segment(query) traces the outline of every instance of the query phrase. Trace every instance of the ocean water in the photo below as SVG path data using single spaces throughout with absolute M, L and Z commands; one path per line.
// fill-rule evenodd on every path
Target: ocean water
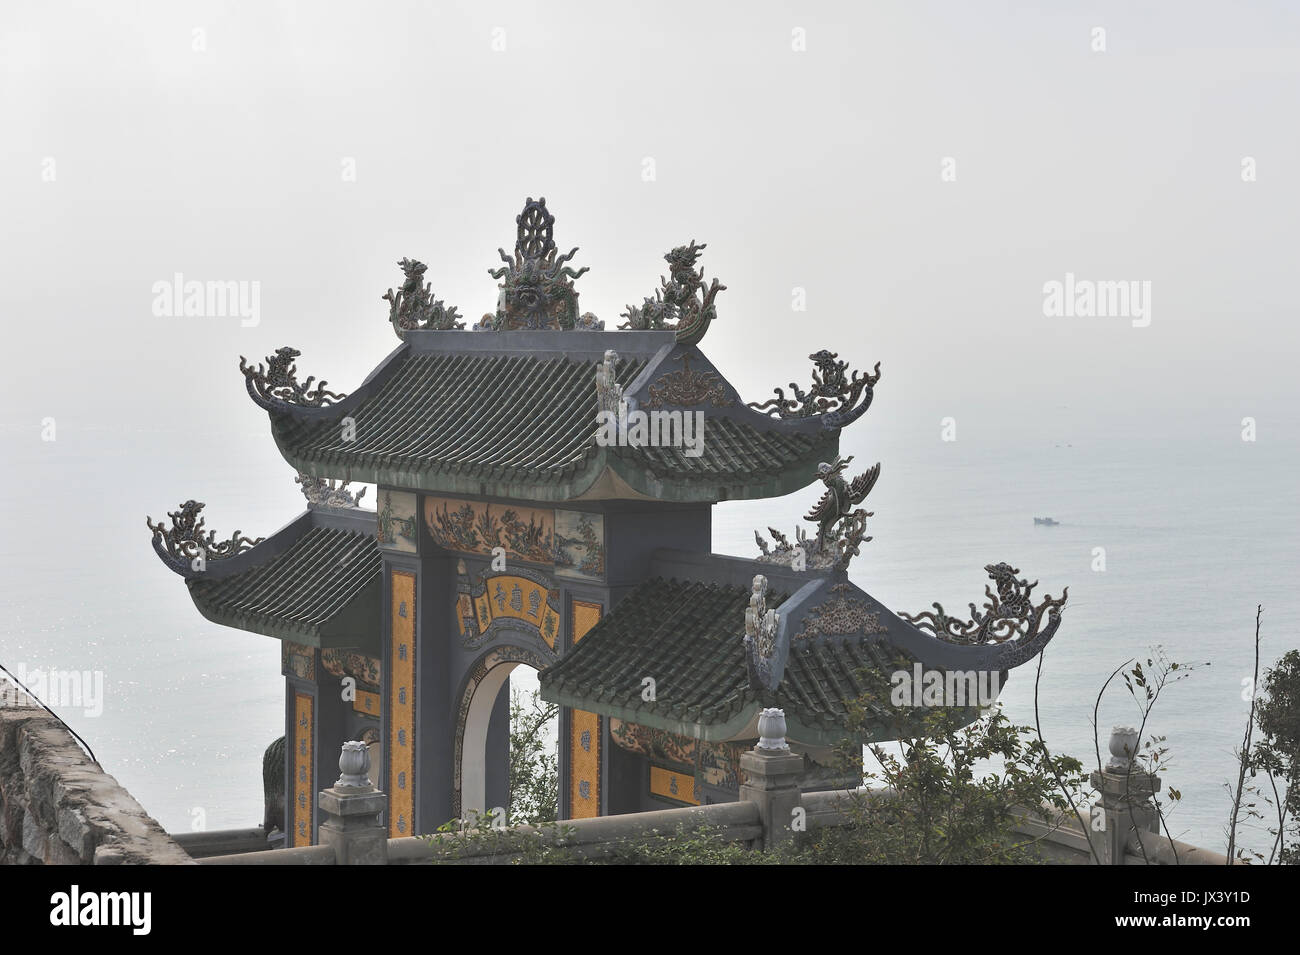
M 1171 755 L 1164 781 L 1184 794 L 1169 823 L 1178 838 L 1222 851 L 1229 802 L 1222 783 L 1235 777 L 1233 748 L 1240 744 L 1248 709 L 1241 682 L 1252 673 L 1255 606 L 1264 604 L 1262 661 L 1267 665 L 1296 644 L 1299 498 L 1293 450 L 1190 434 L 1160 442 L 1099 437 L 1060 446 L 993 437 L 974 446 L 942 444 L 900 432 L 865 436 L 852 470 L 883 459 L 883 475 L 872 496 L 871 541 L 851 568 L 854 580 L 893 609 L 918 611 L 939 599 L 951 613 L 983 599 L 984 564 L 1006 559 L 1053 596 L 1070 587 L 1065 620 L 1044 658 L 1039 704 L 1044 735 L 1052 748 L 1093 764 L 1092 707 L 1096 692 L 1114 668 L 1158 644 L 1179 663 L 1209 663 L 1166 691 L 1147 728 L 1168 737 Z M 57 710 L 92 746 L 103 765 L 170 831 L 257 825 L 261 818 L 261 754 L 282 729 L 282 688 L 277 641 L 210 624 L 198 615 L 180 580 L 159 564 L 150 547 L 145 515 L 159 519 L 188 496 L 205 501 L 208 526 L 222 533 L 270 534 L 302 509 L 301 496 L 263 428 L 211 432 L 156 431 L 61 421 L 56 442 L 41 442 L 38 428 L 24 423 L 3 427 L 12 474 L 22 475 L 27 491 L 1 500 L 0 662 L 12 668 L 100 671 L 106 686 L 101 715 L 63 705 Z M 754 555 L 753 529 L 774 525 L 788 534 L 819 493 L 812 487 L 784 499 L 724 504 L 714 511 L 714 550 Z M 1033 723 L 1033 665 L 1014 672 L 1001 697 L 1013 721 Z M 1138 723 L 1139 711 L 1116 680 L 1100 707 L 1102 751 L 1112 723 Z M 1058 527 L 1034 526 L 1035 515 L 1056 517 Z M 534 685 L 529 674 L 516 670 L 515 686 Z M 1096 570 L 1095 548 L 1105 548 L 1105 570 Z M 1263 847 L 1268 838 L 1255 831 L 1244 842 Z

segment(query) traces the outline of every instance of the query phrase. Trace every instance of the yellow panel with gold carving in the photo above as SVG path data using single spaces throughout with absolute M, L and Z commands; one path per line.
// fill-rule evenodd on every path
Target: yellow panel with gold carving
M 502 575 L 485 580 L 485 596 L 490 600 L 492 619 L 504 617 L 523 621 L 541 629 L 543 611 L 547 609 L 547 589 L 542 585 L 522 577 L 510 575 Z
M 533 508 L 426 495 L 424 503 L 425 522 L 431 536 L 439 546 L 449 550 L 491 555 L 494 547 L 503 547 L 509 558 L 536 563 L 554 564 L 554 511 L 549 508 Z
M 392 675 L 389 691 L 390 716 L 388 757 L 389 831 L 392 837 L 414 835 L 415 691 L 415 574 L 394 571 L 391 575 L 391 623 L 390 656 Z
M 572 709 L 570 721 L 571 728 L 570 749 L 570 818 L 591 818 L 599 815 L 601 721 L 597 715 L 586 711 Z M 602 605 L 574 600 L 571 605 L 572 621 L 572 641 L 575 645 L 599 622 L 602 612 Z
M 570 818 L 576 819 L 597 817 L 600 813 L 600 751 L 601 733 L 600 716 L 586 711 L 572 710 L 571 718 L 570 770 L 571 774 L 570 801 L 571 810 Z
M 652 765 L 650 769 L 650 791 L 652 795 L 672 801 L 694 805 L 700 805 L 695 791 L 695 782 L 692 774 L 675 771 Z
M 312 823 L 315 795 L 312 768 L 314 738 L 313 699 L 311 695 L 299 692 L 294 695 L 294 730 L 293 737 L 291 823 L 290 822 L 291 847 L 310 846 L 314 836 Z
M 353 703 L 354 711 L 377 717 L 381 715 L 381 698 L 379 694 L 357 689 Z
M 478 621 L 479 631 L 481 633 L 485 632 L 491 623 L 491 604 L 487 591 L 483 594 L 474 598 L 475 609 Z
M 572 601 L 572 639 L 575 646 L 601 619 L 602 609 L 601 605 L 579 601 Z
M 539 629 L 544 640 L 553 651 L 556 647 L 559 629 L 559 614 L 547 604 L 543 608 L 541 625 Z

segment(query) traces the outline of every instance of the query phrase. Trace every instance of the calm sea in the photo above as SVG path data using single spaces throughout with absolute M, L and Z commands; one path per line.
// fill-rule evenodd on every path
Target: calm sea
M 1233 748 L 1241 743 L 1248 707 L 1242 688 L 1252 669 L 1255 606 L 1262 603 L 1265 664 L 1297 644 L 1295 574 L 1300 565 L 1300 506 L 1294 450 L 1231 440 L 1098 441 L 1030 447 L 1010 439 L 968 448 L 893 436 L 853 468 L 883 458 L 885 470 L 872 498 L 874 538 L 852 568 L 855 581 L 892 608 L 916 612 L 939 599 L 951 613 L 983 599 L 984 564 L 1006 559 L 1053 595 L 1070 586 L 1064 625 L 1046 653 L 1039 699 L 1043 730 L 1051 747 L 1093 764 L 1092 699 L 1109 673 L 1130 657 L 1146 658 L 1154 644 L 1179 663 L 1210 663 L 1166 691 L 1149 721 L 1149 731 L 1167 736 L 1171 754 L 1164 781 L 1184 794 L 1170 821 L 1175 836 L 1221 851 L 1229 802 L 1222 784 L 1235 776 Z M 60 714 L 89 741 L 102 763 L 170 831 L 257 825 L 262 818 L 260 761 L 264 747 L 282 732 L 282 688 L 277 641 L 209 624 L 193 608 L 183 585 L 153 556 L 145 523 L 190 496 L 206 502 L 208 526 L 222 533 L 270 534 L 301 510 L 301 497 L 263 429 L 213 434 L 86 428 L 61 420 L 56 442 L 41 442 L 37 427 L 9 426 L 3 434 L 14 481 L 0 504 L 1 594 L 0 659 L 6 666 L 103 672 L 106 699 L 98 717 L 64 706 Z M 714 549 L 720 552 L 753 555 L 752 529 L 772 524 L 787 533 L 817 496 L 812 488 L 783 500 L 727 504 L 715 510 Z M 1033 722 L 1033 667 L 1016 670 L 1001 698 L 1016 722 Z M 1113 684 L 1101 707 L 1102 749 L 1113 723 L 1137 723 L 1141 716 L 1121 685 Z M 1061 526 L 1034 526 L 1032 517 L 1051 515 Z M 1257 832 L 1246 843 L 1263 846 L 1267 838 Z M 1097 548 L 1104 548 L 1104 570 L 1097 569 Z

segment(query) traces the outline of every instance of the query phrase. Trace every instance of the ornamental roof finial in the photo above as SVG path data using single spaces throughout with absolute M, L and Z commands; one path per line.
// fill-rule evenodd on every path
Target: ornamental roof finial
M 860 553 L 860 545 L 873 539 L 865 534 L 867 519 L 875 514 L 855 506 L 863 503 L 879 478 L 881 467 L 878 463 L 848 482 L 841 476 L 854 457 L 844 458 L 837 457 L 833 463 L 819 463 L 816 476 L 827 486 L 819 501 L 803 518 L 818 524 L 818 536 L 810 539 L 800 526 L 796 528 L 796 542 L 792 545 L 787 537 L 774 528 L 768 528 L 777 547 L 773 550 L 756 530 L 755 537 L 764 562 L 786 564 L 796 571 L 831 569 L 846 571 L 851 559 Z
M 712 320 L 717 317 L 714 300 L 719 292 L 727 289 L 715 278 L 706 289 L 703 268 L 696 270 L 695 265 L 707 244 L 696 244 L 692 238 L 689 245 L 676 247 L 663 256 L 670 266 L 670 278 L 661 276 L 661 288 L 656 290 L 653 297 L 646 297 L 640 307 L 629 305 L 622 316 L 628 320 L 618 328 L 638 330 L 674 330 L 679 343 L 696 344 L 703 338 Z
M 380 298 L 390 302 L 390 321 L 399 338 L 404 339 L 407 331 L 415 329 L 447 330 L 464 328 L 464 322 L 456 321 L 461 317 L 454 306 L 444 306 L 442 299 L 434 300 L 431 283 L 421 283 L 427 267 L 424 263 L 408 258 L 404 258 L 397 263 L 404 273 L 404 281 L 396 292 L 391 288 Z
M 146 523 L 153 534 L 153 545 L 157 553 L 175 569 L 199 572 L 206 569 L 206 561 L 226 559 L 250 549 L 265 538 L 250 539 L 236 530 L 228 540 L 218 541 L 214 531 L 205 531 L 204 520 L 199 514 L 206 505 L 191 499 L 181 504 L 177 511 L 167 513 L 173 525 L 169 527 L 146 516 Z
M 368 489 L 364 487 L 354 495 L 348 488 L 351 482 L 345 481 L 337 485 L 334 480 L 314 477 L 299 471 L 293 480 L 299 485 L 305 497 L 310 504 L 331 508 L 356 508 Z
M 488 270 L 491 277 L 501 280 L 496 315 L 485 315 L 475 330 L 566 329 L 604 327 L 590 314 L 579 316 L 578 294 L 572 283 L 589 269 L 584 267 L 575 271 L 566 265 L 578 251 L 577 247 L 560 256 L 553 238 L 554 216 L 547 210 L 544 197 L 534 201 L 530 196 L 517 219 L 517 235 L 513 257 L 498 249 L 505 266 Z
M 811 388 L 806 392 L 792 381 L 788 386 L 792 391 L 792 397 L 786 399 L 784 389 L 774 388 L 775 397 L 762 403 L 752 402 L 747 406 L 775 417 L 786 418 L 803 418 L 820 415 L 823 427 L 827 429 L 840 429 L 850 424 L 867 411 L 874 397 L 874 385 L 880 380 L 880 362 L 875 363 L 873 374 L 854 370 L 851 378 L 847 377 L 848 362 L 838 360 L 838 353 L 823 349 L 808 356 L 816 365 Z

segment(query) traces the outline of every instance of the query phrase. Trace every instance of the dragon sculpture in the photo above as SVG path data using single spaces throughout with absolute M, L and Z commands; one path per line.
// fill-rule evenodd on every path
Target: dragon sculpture
M 1068 599 L 1068 587 L 1063 590 L 1061 598 L 1055 599 L 1048 593 L 1036 607 L 1030 594 L 1037 583 L 1018 578 L 1019 570 L 1004 562 L 986 565 L 984 569 L 996 586 L 996 592 L 987 584 L 985 590 L 986 602 L 981 613 L 972 602 L 970 606 L 971 620 L 961 620 L 948 616 L 939 602 L 933 603 L 934 610 L 911 614 L 899 612 L 901 618 L 947 642 L 965 645 L 999 644 L 1015 638 L 1016 645 L 1027 648 L 1045 645 L 1059 625 L 1061 609 Z
M 390 303 L 389 319 L 399 338 L 404 338 L 406 331 L 414 329 L 448 330 L 465 328 L 464 322 L 456 321 L 461 317 L 454 306 L 444 306 L 443 300 L 434 300 L 430 283 L 421 283 L 427 267 L 424 263 L 404 257 L 398 264 L 404 275 L 404 281 L 396 293 L 391 287 L 381 298 Z
M 214 531 L 205 531 L 204 519 L 199 515 L 205 504 L 191 499 L 181 504 L 178 511 L 167 513 L 173 524 L 169 529 L 161 521 L 156 523 L 146 515 L 146 524 L 153 533 L 153 544 L 156 551 L 170 563 L 188 565 L 196 558 L 201 556 L 206 560 L 217 560 L 232 557 L 260 543 L 264 538 L 251 539 L 241 535 L 237 529 L 228 540 L 218 541 Z
M 823 349 L 808 356 L 815 364 L 812 387 L 806 392 L 794 382 L 788 383 L 793 397 L 787 398 L 782 388 L 774 388 L 775 397 L 762 403 L 752 402 L 747 406 L 774 417 L 789 418 L 804 418 L 821 414 L 824 428 L 842 428 L 856 420 L 869 408 L 874 396 L 874 387 L 880 378 L 880 362 L 875 363 L 873 374 L 853 370 L 851 377 L 847 375 L 848 362 L 838 360 L 838 353 Z
M 756 530 L 755 537 L 764 561 L 798 566 L 800 557 L 805 568 L 810 570 L 832 568 L 845 571 L 852 558 L 860 553 L 860 545 L 873 539 L 865 535 L 866 519 L 875 515 L 857 506 L 864 502 L 879 478 L 881 467 L 878 463 L 848 482 L 841 476 L 854 456 L 818 465 L 817 476 L 827 486 L 817 504 L 803 518 L 818 525 L 817 537 L 810 539 L 802 528 L 796 528 L 795 544 L 774 528 L 768 528 L 776 545 L 773 550 Z
M 675 330 L 677 343 L 697 344 L 704 336 L 716 315 L 714 300 L 719 292 L 727 289 L 716 278 L 705 288 L 703 267 L 696 271 L 696 263 L 706 244 L 697 245 L 692 238 L 689 245 L 676 247 L 664 256 L 670 267 L 670 278 L 661 277 L 661 288 L 656 290 L 653 297 L 646 297 L 640 307 L 629 305 L 621 317 L 628 319 L 619 329 L 648 330 Z
M 318 408 L 327 406 L 344 398 L 344 394 L 328 391 L 325 387 L 327 383 L 323 378 L 313 390 L 314 376 L 309 376 L 305 382 L 299 383 L 296 377 L 296 366 L 292 363 L 302 353 L 291 347 L 286 346 L 277 349 L 274 355 L 267 358 L 265 367 L 260 363 L 255 368 L 248 364 L 243 356 L 240 357 L 240 370 L 244 374 L 249 394 L 259 405 L 270 410 L 275 410 L 275 403 L 285 403 Z
M 557 329 L 596 328 L 604 326 L 591 314 L 579 315 L 578 296 L 573 281 L 589 270 L 586 266 L 576 271 L 566 265 L 578 251 L 577 247 L 561 256 L 553 239 L 554 216 L 547 211 L 544 197 L 534 201 L 530 196 L 517 220 L 517 238 L 512 256 L 499 249 L 499 254 L 505 265 L 488 271 L 494 279 L 502 280 L 495 315 L 488 314 L 475 326 L 475 330 Z

